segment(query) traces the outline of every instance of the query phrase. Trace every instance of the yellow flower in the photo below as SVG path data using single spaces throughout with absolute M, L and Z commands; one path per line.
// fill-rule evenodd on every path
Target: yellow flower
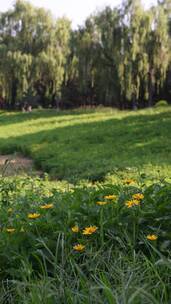
M 7 211 L 10 213 L 13 211 L 12 207 L 11 209 L 10 207 Z
M 132 208 L 131 207 L 140 205 L 140 201 L 138 200 L 131 200 L 129 202 L 128 200 L 125 204 L 128 208 Z
M 85 246 L 81 244 L 76 244 L 78 245 L 73 246 L 73 249 L 80 252 L 84 250 L 85 248 Z
M 54 205 L 52 204 L 48 204 L 40 206 L 41 209 L 49 209 L 53 208 Z
M 108 204 L 108 203 L 103 201 L 99 201 L 97 202 L 96 203 L 96 204 L 102 206 Z
M 132 195 L 132 198 L 138 200 L 142 200 L 144 197 L 144 195 L 140 193 L 135 193 L 137 194 Z
M 76 225 L 71 228 L 72 232 L 77 233 L 79 232 L 79 227 Z
M 112 200 L 116 200 L 117 199 L 117 195 L 108 195 L 104 197 L 105 199 Z
M 14 228 L 7 228 L 6 231 L 10 233 L 16 232 L 14 231 L 17 229 Z
M 28 218 L 31 219 L 36 219 L 40 217 L 40 214 L 38 213 L 30 213 L 29 215 L 28 213 Z
M 158 236 L 153 234 L 149 235 L 151 234 L 147 235 L 147 237 L 145 237 L 149 240 L 153 241 L 157 240 Z
M 123 181 L 125 182 L 124 183 L 128 185 L 135 183 L 136 182 L 132 179 L 127 179 Z
M 129 208 L 131 208 L 133 205 L 132 201 L 128 201 L 125 203 L 125 207 L 126 206 Z
M 86 227 L 83 231 L 83 235 L 90 235 L 94 233 L 95 233 L 98 228 L 95 226 L 88 226 L 90 227 Z

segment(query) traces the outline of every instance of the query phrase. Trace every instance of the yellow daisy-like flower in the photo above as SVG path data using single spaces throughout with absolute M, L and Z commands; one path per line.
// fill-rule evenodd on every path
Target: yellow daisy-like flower
M 9 233 L 11 233 L 15 232 L 16 229 L 14 228 L 8 228 L 5 230 Z
M 72 232 L 77 233 L 79 232 L 79 227 L 76 225 L 71 228 Z
M 40 206 L 41 209 L 49 209 L 53 208 L 54 205 L 52 204 L 48 204 Z
M 98 228 L 95 226 L 91 226 L 87 227 L 84 229 L 82 234 L 85 235 L 90 235 L 94 233 L 95 233 Z
M 157 240 L 158 236 L 153 234 L 149 235 L 151 234 L 147 235 L 147 237 L 145 237 L 149 240 L 153 241 Z
M 132 208 L 131 207 L 140 205 L 140 201 L 138 200 L 131 200 L 129 202 L 128 200 L 125 204 L 128 208 Z
M 40 217 L 40 214 L 38 213 L 30 213 L 29 215 L 28 213 L 28 218 L 31 219 L 36 219 Z
M 108 204 L 107 202 L 103 201 L 99 201 L 95 203 L 98 205 L 101 206 Z
M 128 201 L 125 203 L 125 207 L 126 206 L 129 208 L 131 208 L 133 205 L 132 201 Z
M 132 198 L 138 200 L 142 200 L 144 197 L 145 196 L 141 193 L 137 193 L 133 195 L 132 194 Z
M 132 179 L 126 179 L 125 178 L 124 183 L 128 185 L 135 183 L 136 182 Z
M 84 250 L 85 248 L 85 246 L 81 244 L 76 244 L 78 245 L 73 246 L 73 249 L 80 252 Z
M 116 200 L 117 199 L 117 195 L 108 195 L 104 197 L 105 199 L 112 200 Z

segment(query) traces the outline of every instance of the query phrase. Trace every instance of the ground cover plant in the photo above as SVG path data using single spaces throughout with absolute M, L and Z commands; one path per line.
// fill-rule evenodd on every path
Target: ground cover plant
M 109 108 L 104 108 L 85 110 L 65 111 L 57 112 L 53 110 L 48 110 L 36 111 L 32 113 L 1 112 L 0 119 L 0 153 L 4 154 L 18 152 L 31 157 L 34 161 L 37 167 L 48 173 L 54 178 L 60 180 L 64 180 L 75 183 L 83 179 L 91 181 L 103 181 L 113 175 L 115 177 L 120 174 L 136 174 L 140 172 L 144 172 L 148 175 L 154 175 L 158 174 L 169 178 L 171 170 L 171 139 L 170 135 L 171 131 L 171 107 L 167 107 L 161 108 L 144 110 L 132 112 L 128 111 L 119 111 Z
M 123 180 L 117 184 L 95 185 L 91 187 L 74 187 L 65 191 L 57 190 L 56 187 L 47 188 L 40 178 L 0 178 L 0 217 L 1 221 L 0 244 L 0 278 L 2 283 L 0 290 L 0 303 L 33 303 L 118 303 L 169 303 L 171 299 L 170 285 L 171 281 L 171 258 L 170 254 L 171 238 L 170 228 L 171 208 L 171 184 L 159 179 L 155 184 L 150 185 L 143 179 L 135 180 L 131 179 Z

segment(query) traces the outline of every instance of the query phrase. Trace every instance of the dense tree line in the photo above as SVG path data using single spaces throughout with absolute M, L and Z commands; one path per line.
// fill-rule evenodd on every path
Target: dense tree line
M 85 25 L 76 30 L 72 30 L 70 21 L 65 18 L 55 20 L 49 12 L 41 8 L 37 8 L 25 1 L 17 0 L 12 10 L 0 14 L 0 105 L 6 105 L 13 107 L 24 104 L 50 106 L 74 107 L 82 105 L 108 105 L 122 108 L 151 106 L 160 98 L 171 99 L 171 54 L 170 50 L 171 42 L 171 24 L 170 20 L 171 8 L 171 0 L 160 1 L 155 7 L 145 10 L 142 5 L 140 0 L 130 0 L 124 1 L 122 7 L 113 9 L 109 7 L 87 18 Z

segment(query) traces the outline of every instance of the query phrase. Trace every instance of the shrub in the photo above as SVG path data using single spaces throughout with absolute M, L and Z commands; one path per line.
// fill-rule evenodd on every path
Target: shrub
M 168 106 L 168 102 L 165 100 L 159 100 L 155 105 L 155 107 L 163 107 Z

